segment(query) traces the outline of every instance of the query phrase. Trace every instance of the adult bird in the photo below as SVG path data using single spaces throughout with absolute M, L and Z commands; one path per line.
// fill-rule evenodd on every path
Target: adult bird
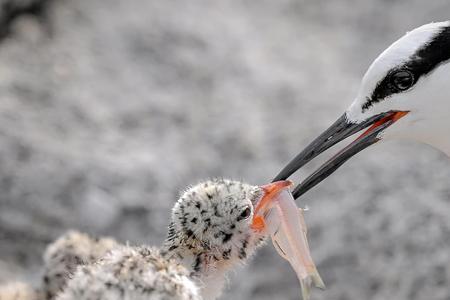
M 376 58 L 367 71 L 363 78 L 356 98 L 344 114 L 291 161 L 276 177 L 274 181 L 286 179 L 297 170 L 321 153 L 344 139 L 357 133 L 362 132 L 356 139 L 320 167 L 294 189 L 294 198 L 299 197 L 331 174 L 350 158 L 362 150 L 382 140 L 393 139 L 410 139 L 426 143 L 442 151 L 450 156 L 450 94 L 450 21 L 426 24 L 409 32 L 394 43 Z

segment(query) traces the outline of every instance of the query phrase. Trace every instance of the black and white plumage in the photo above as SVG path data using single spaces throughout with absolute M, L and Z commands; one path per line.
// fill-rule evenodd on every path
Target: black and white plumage
M 101 299 L 108 300 L 121 299 L 138 300 L 142 299 L 151 300 L 163 300 L 167 299 L 182 300 L 195 300 L 199 299 L 197 288 L 195 284 L 189 277 L 189 272 L 178 262 L 164 258 L 160 255 L 159 250 L 149 247 L 134 247 L 122 245 L 111 238 L 94 238 L 82 233 L 71 231 L 61 237 L 53 243 L 49 245 L 44 255 L 45 270 L 43 280 L 42 291 L 40 299 L 45 300 L 57 299 L 64 300 L 97 300 Z
M 254 205 L 264 194 L 262 188 L 237 181 L 218 179 L 200 183 L 186 190 L 178 200 L 173 209 L 167 237 L 161 249 L 142 247 L 121 246 L 112 239 L 93 239 L 85 235 L 74 232 L 65 235 L 49 247 L 45 256 L 46 268 L 44 283 L 47 299 L 52 299 L 57 292 L 63 290 L 54 299 L 61 300 L 112 300 L 116 299 L 139 300 L 144 299 L 161 300 L 168 299 L 191 300 L 201 299 L 206 300 L 215 299 L 221 295 L 228 271 L 245 262 L 265 240 L 263 233 L 255 231 L 251 228 Z
M 42 287 L 43 300 L 49 300 L 54 299 L 65 287 L 66 283 L 74 273 L 78 266 L 93 263 L 102 257 L 109 251 L 119 246 L 118 242 L 111 238 L 93 238 L 86 234 L 75 231 L 70 231 L 62 236 L 54 242 L 48 246 L 44 255 L 44 271 Z
M 363 78 L 357 95 L 354 101 L 344 114 L 332 125 L 301 152 L 276 176 L 275 180 L 286 179 L 293 173 L 321 153 L 346 138 L 361 131 L 366 130 L 360 137 L 341 151 L 317 170 L 294 190 L 294 196 L 298 197 L 330 175 L 355 154 L 379 141 L 387 139 L 407 139 L 426 143 L 442 151 L 450 157 L 450 139 L 448 135 L 450 131 L 450 21 L 427 24 L 412 30 L 395 42 L 376 58 L 367 71 Z
M 162 248 L 166 257 L 178 259 L 187 268 L 200 287 L 203 300 L 215 299 L 221 294 L 226 278 L 226 273 L 233 268 L 247 260 L 263 242 L 265 238 L 262 234 L 251 229 L 254 205 L 263 195 L 262 188 L 241 182 L 223 179 L 217 179 L 198 184 L 185 191 L 173 208 L 171 221 L 167 238 Z
M 0 300 L 54 300 L 60 292 L 64 290 L 67 282 L 72 277 L 79 265 L 87 265 L 96 261 L 102 257 L 109 251 L 121 245 L 112 238 L 93 238 L 86 234 L 75 231 L 70 231 L 63 235 L 48 246 L 44 254 L 44 270 L 41 285 L 35 288 L 23 282 L 13 282 L 0 286 Z
M 95 263 L 79 267 L 67 285 L 63 292 L 56 297 L 57 300 L 179 300 L 200 300 L 197 287 L 189 277 L 187 270 L 175 261 L 167 259 L 161 256 L 158 249 L 146 247 L 137 247 L 121 246 L 111 251 Z

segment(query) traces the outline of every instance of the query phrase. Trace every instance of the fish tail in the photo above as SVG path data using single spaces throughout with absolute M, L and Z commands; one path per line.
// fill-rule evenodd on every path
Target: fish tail
M 302 299 L 304 300 L 308 300 L 310 299 L 311 289 L 311 277 L 307 277 L 303 279 L 300 279 L 301 288 L 302 294 Z
M 311 273 L 310 275 L 313 283 L 315 287 L 319 288 L 320 289 L 324 290 L 326 287 L 319 273 L 318 274 L 318 270 L 314 267 L 314 269 Z
M 303 300 L 309 300 L 310 298 L 311 290 L 311 286 L 313 285 L 318 288 L 323 290 L 325 289 L 325 285 L 321 277 L 316 268 L 313 269 L 308 275 L 307 277 L 303 278 L 299 278 L 300 280 L 302 295 Z

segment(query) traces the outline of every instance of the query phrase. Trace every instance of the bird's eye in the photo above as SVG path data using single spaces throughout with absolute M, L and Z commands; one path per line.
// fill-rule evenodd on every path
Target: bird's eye
M 401 70 L 397 71 L 391 75 L 391 82 L 394 86 L 394 87 L 400 91 L 404 91 L 412 87 L 414 83 L 414 77 L 412 73 L 410 71 L 406 70 Z
M 242 211 L 240 215 L 240 219 L 242 220 L 243 219 L 247 219 L 249 218 L 251 214 L 251 210 L 250 206 L 246 206 Z

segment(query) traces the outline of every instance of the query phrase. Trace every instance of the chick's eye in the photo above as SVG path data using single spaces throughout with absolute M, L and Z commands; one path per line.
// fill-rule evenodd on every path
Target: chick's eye
M 412 87 L 414 83 L 414 77 L 412 73 L 410 71 L 406 70 L 401 70 L 397 71 L 391 75 L 391 82 L 397 90 L 404 91 Z
M 248 207 L 245 207 L 242 211 L 240 215 L 240 220 L 249 218 L 251 214 L 251 210 L 250 206 L 246 206 Z

